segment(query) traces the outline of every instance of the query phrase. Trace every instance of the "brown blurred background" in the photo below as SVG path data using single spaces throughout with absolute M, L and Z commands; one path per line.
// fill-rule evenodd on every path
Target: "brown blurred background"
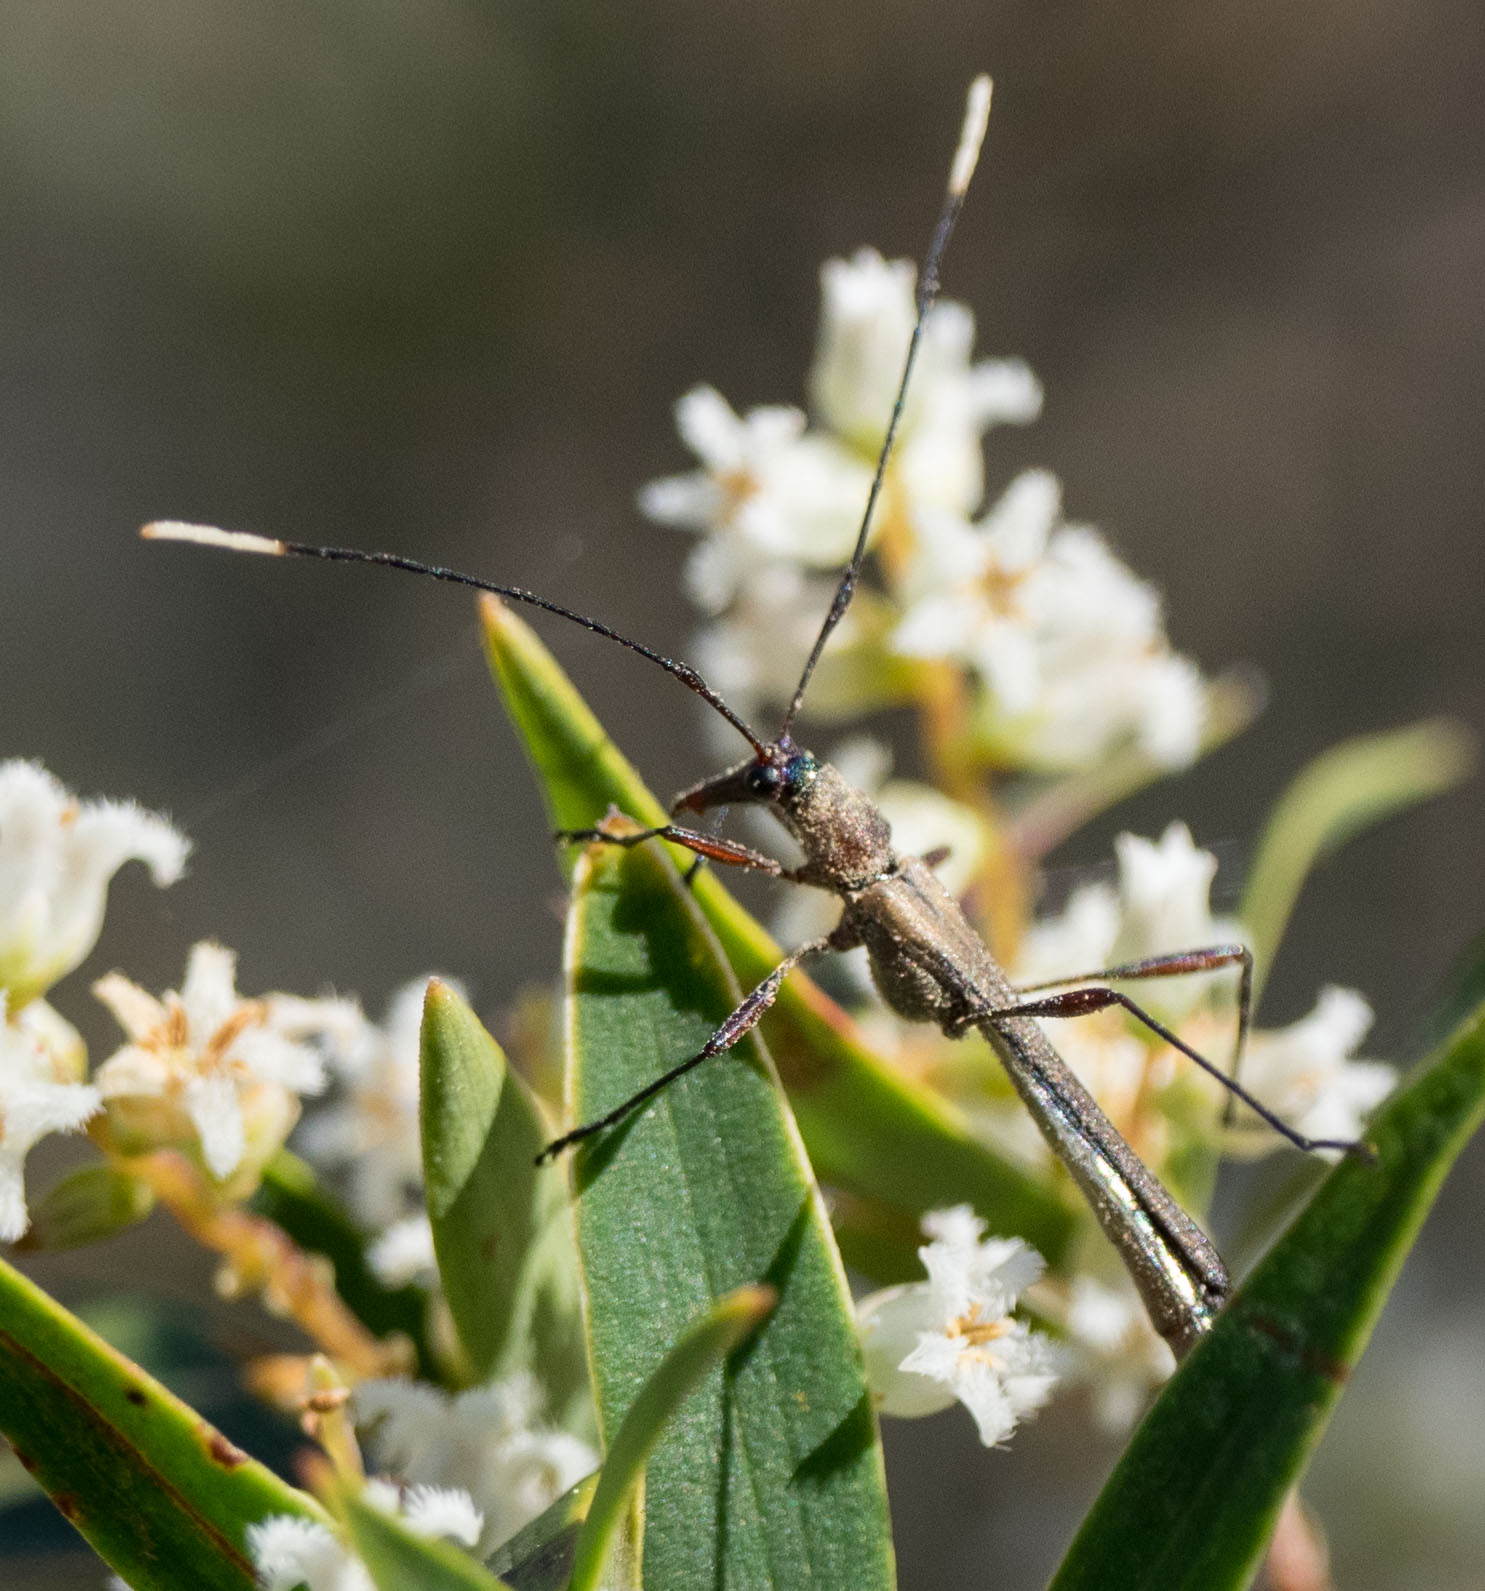
M 469 603 L 410 581 L 140 545 L 136 525 L 158 515 L 404 551 L 522 583 L 682 653 L 693 622 L 678 589 L 681 540 L 640 520 L 631 503 L 641 481 L 685 466 L 669 406 L 696 379 L 714 381 L 736 405 L 799 399 L 813 338 L 818 264 L 863 243 L 915 255 L 926 237 L 971 72 L 998 79 L 987 155 L 946 272 L 950 291 L 977 311 L 982 353 L 1025 355 L 1047 386 L 1042 422 L 992 439 L 991 483 L 1034 461 L 1063 476 L 1069 513 L 1102 524 L 1131 564 L 1166 590 L 1173 638 L 1210 668 L 1248 658 L 1270 679 L 1273 705 L 1245 738 L 1076 841 L 1066 862 L 1101 861 L 1120 826 L 1155 834 L 1174 815 L 1239 863 L 1273 794 L 1308 757 L 1338 737 L 1447 709 L 1485 729 L 1481 504 L 1485 491 L 1485 11 L 1466 0 L 1280 4 L 742 4 L 302 0 L 289 4 L 12 0 L 0 36 L 0 754 L 37 756 L 82 793 L 128 794 L 173 812 L 199 843 L 190 879 L 164 896 L 126 874 L 97 957 L 56 999 L 102 1046 L 113 1037 L 88 1009 L 87 978 L 115 964 L 156 989 L 178 982 L 188 944 L 210 933 L 239 949 L 243 989 L 358 990 L 373 1010 L 406 977 L 433 967 L 466 978 L 487 1016 L 555 965 L 557 882 L 536 797 L 475 656 Z M 1479 1215 L 1485 1160 L 1477 1148 L 1453 1179 L 1307 1486 L 1332 1531 L 1340 1583 L 1356 1587 L 1474 1587 L 1485 1565 L 1485 1344 Z M 1368 1053 L 1402 1058 L 1455 951 L 1485 924 L 1485 829 L 1479 783 L 1348 848 L 1308 888 L 1262 1014 L 1271 1025 L 1299 1014 L 1329 979 L 1363 989 L 1380 1015 Z M 1041 1585 L 1112 1454 L 1073 1402 L 987 1455 L 960 1414 L 887 1429 L 904 1591 Z M 549 638 L 662 790 L 706 771 L 696 717 L 679 690 L 562 627 Z M 72 1303 L 139 1273 L 139 1250 L 114 1246 L 32 1267 Z M 99 1586 L 97 1564 L 0 1538 L 0 1580 L 52 1588 Z M 184 1298 L 201 1275 L 152 1258 L 155 1290 Z

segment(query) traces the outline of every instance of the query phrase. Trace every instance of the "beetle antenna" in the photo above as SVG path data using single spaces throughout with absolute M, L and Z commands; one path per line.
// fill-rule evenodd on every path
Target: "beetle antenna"
M 473 575 L 394 554 L 316 545 L 174 521 L 158 521 L 144 526 L 140 533 L 145 539 L 178 541 L 272 556 L 289 556 L 384 566 L 434 578 L 523 603 L 574 622 L 587 630 L 619 644 L 664 669 L 725 718 L 761 755 L 766 748 L 765 743 L 691 665 L 661 654 L 594 619 L 521 588 L 498 584 Z
M 784 719 L 779 738 L 788 735 L 828 639 L 850 605 L 861 570 L 872 521 L 904 409 L 907 391 L 922 339 L 925 323 L 940 290 L 939 269 L 979 156 L 988 123 L 992 86 L 990 76 L 981 74 L 970 86 L 961 136 L 952 163 L 944 202 L 919 274 L 916 295 L 916 316 L 899 385 L 852 556 L 843 572 Z

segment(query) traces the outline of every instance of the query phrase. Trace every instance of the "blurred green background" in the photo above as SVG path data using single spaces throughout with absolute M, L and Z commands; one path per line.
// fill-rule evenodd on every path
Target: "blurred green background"
M 1249 658 L 1271 681 L 1272 707 L 1243 740 L 1079 838 L 1064 861 L 1101 862 L 1118 827 L 1156 833 L 1175 815 L 1238 866 L 1271 797 L 1307 757 L 1342 735 L 1448 709 L 1485 728 L 1479 613 L 1485 594 L 1485 12 L 1469 0 L 1271 5 L 1094 3 L 540 4 L 11 0 L 0 33 L 0 754 L 37 756 L 82 793 L 128 794 L 173 812 L 199 843 L 190 878 L 165 896 L 126 874 L 96 958 L 56 998 L 102 1047 L 114 1037 L 88 1009 L 87 980 L 115 964 L 155 989 L 177 984 L 189 943 L 211 934 L 240 950 L 243 989 L 358 990 L 373 1011 L 405 978 L 433 967 L 465 978 L 488 1016 L 556 964 L 558 887 L 538 804 L 475 654 L 469 604 L 431 585 L 140 545 L 133 530 L 157 515 L 405 551 L 527 585 L 682 654 L 694 620 L 678 590 L 682 541 L 639 520 L 635 487 L 684 465 L 669 406 L 696 379 L 714 381 L 736 405 L 801 398 L 822 259 L 864 244 L 916 255 L 931 224 L 968 77 L 983 67 L 998 79 L 987 155 L 946 272 L 950 292 L 976 309 L 982 352 L 1026 356 L 1048 390 L 1040 424 L 992 437 L 991 484 L 1033 461 L 1063 476 L 1069 514 L 1103 525 L 1132 566 L 1166 590 L 1173 639 L 1210 668 Z M 1332 1532 L 1339 1581 L 1349 1587 L 1475 1587 L 1485 1565 L 1485 1342 L 1480 1235 L 1485 1155 L 1461 1164 L 1307 1488 Z M 1360 987 L 1380 1013 L 1368 1054 L 1403 1059 L 1448 962 L 1485 921 L 1485 822 L 1478 784 L 1353 846 L 1312 882 L 1262 1013 L 1271 1025 L 1306 1011 L 1323 980 Z M 1112 1455 L 1071 1400 L 989 1455 L 957 1413 L 887 1430 L 904 1591 L 1040 1585 Z M 550 640 L 661 790 L 691 782 L 711 761 L 686 697 L 573 630 Z M 280 1332 L 204 1301 L 202 1268 L 157 1221 L 138 1240 L 30 1266 L 71 1303 L 122 1283 L 188 1301 L 206 1335 Z M 98 1587 L 102 1570 L 32 1517 L 0 1532 L 0 1579 L 6 1586 Z

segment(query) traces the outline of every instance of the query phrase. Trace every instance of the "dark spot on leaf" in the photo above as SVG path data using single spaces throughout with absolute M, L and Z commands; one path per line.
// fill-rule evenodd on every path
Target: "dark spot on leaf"
M 498 1250 L 500 1241 L 498 1233 L 492 1232 L 482 1241 L 480 1248 L 481 1256 L 487 1263 L 493 1263 Z
M 1300 1350 L 1300 1344 L 1293 1331 L 1272 1317 L 1254 1312 L 1247 1315 L 1247 1324 L 1257 1333 L 1268 1338 L 1280 1347 L 1297 1356 Z
M 1273 1317 L 1256 1312 L 1246 1312 L 1245 1319 L 1250 1328 L 1259 1334 L 1267 1337 L 1296 1360 L 1309 1373 L 1316 1374 L 1338 1385 L 1344 1385 L 1349 1378 L 1350 1367 L 1343 1361 L 1318 1351 L 1306 1343 L 1301 1333 Z
M 247 1461 L 248 1455 L 238 1448 L 219 1432 L 212 1430 L 208 1442 L 208 1451 L 213 1461 L 228 1469 L 232 1469 Z
M 1305 1368 L 1329 1380 L 1338 1386 L 1344 1386 L 1349 1379 L 1350 1367 L 1343 1361 L 1326 1354 L 1322 1354 L 1310 1349 L 1305 1352 L 1303 1359 Z
M 37 1461 L 26 1452 L 11 1446 L 17 1460 L 28 1474 L 35 1474 L 38 1466 Z
M 57 1508 L 69 1522 L 76 1523 L 82 1512 L 78 1498 L 72 1494 L 64 1492 L 52 1493 L 52 1500 Z
M 125 1393 L 126 1400 L 131 1404 L 137 1407 L 144 1407 L 148 1401 L 146 1395 L 140 1388 L 130 1386 Z

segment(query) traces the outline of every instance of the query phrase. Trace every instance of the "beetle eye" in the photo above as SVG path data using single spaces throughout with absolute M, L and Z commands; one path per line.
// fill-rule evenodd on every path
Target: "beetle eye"
M 775 793 L 780 783 L 780 772 L 772 763 L 756 764 L 748 770 L 745 780 L 749 792 L 760 797 L 769 797 Z

